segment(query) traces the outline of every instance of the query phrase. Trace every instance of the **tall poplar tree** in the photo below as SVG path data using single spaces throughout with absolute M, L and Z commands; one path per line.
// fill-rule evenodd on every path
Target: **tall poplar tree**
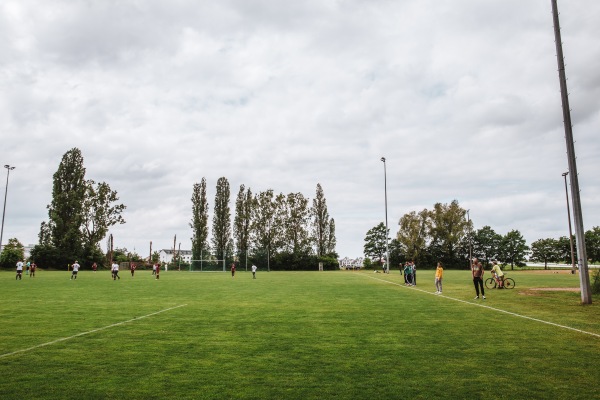
M 230 202 L 230 188 L 228 180 L 224 177 L 218 178 L 216 189 L 213 220 L 213 235 L 212 239 L 214 251 L 217 259 L 224 260 L 227 254 L 231 254 L 231 218 L 229 202 Z
M 284 235 L 283 239 L 284 243 L 283 250 L 292 253 L 299 255 L 310 254 L 310 240 L 309 229 L 310 215 L 309 200 L 300 193 L 288 193 L 285 203 L 285 215 L 282 221 L 284 228 Z
M 200 260 L 208 250 L 208 203 L 206 193 L 206 179 L 203 177 L 200 183 L 195 183 L 193 187 L 192 204 L 192 219 L 190 226 L 193 232 L 192 243 L 192 260 Z
M 243 184 L 240 187 L 236 200 L 236 206 L 233 230 L 233 234 L 235 242 L 235 246 L 238 256 L 241 259 L 247 252 L 249 248 L 250 238 L 251 216 L 253 200 L 252 194 L 250 188 L 246 190 Z
M 86 194 L 87 184 L 85 180 L 85 169 L 83 165 L 83 157 L 79 149 L 73 148 L 64 154 L 57 170 L 53 176 L 52 202 L 48 205 L 49 217 L 49 225 L 52 245 L 56 248 L 58 257 L 57 262 L 61 264 L 71 263 L 82 256 L 83 244 L 83 236 L 81 228 L 84 221 L 84 199 Z
M 312 212 L 313 218 L 313 239 L 317 256 L 321 257 L 326 255 L 328 251 L 329 235 L 330 231 L 329 226 L 330 221 L 326 201 L 323 190 L 319 182 L 316 189 L 316 196 L 313 200 Z

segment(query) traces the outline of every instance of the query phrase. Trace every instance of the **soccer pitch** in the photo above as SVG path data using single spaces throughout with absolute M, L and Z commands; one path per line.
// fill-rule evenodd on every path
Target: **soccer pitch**
M 34 279 L 24 274 L 22 281 L 15 281 L 14 272 L 0 272 L 0 399 L 326 399 L 361 399 L 420 398 L 477 399 L 481 398 L 578 399 L 597 398 L 600 385 L 600 299 L 590 306 L 580 306 L 580 294 L 568 291 L 537 291 L 531 289 L 579 287 L 578 277 L 566 274 L 509 273 L 518 282 L 515 290 L 486 290 L 487 300 L 473 300 L 474 290 L 469 271 L 444 271 L 444 295 L 434 295 L 433 271 L 418 270 L 416 287 L 405 287 L 397 270 L 388 275 L 365 272 L 258 272 L 254 281 L 251 273 L 238 270 L 234 279 L 229 273 L 162 272 L 156 281 L 149 271 L 137 271 L 133 279 L 127 271 L 120 271 L 121 279 L 113 282 L 108 272 L 80 271 L 77 281 L 71 281 L 67 272 L 39 271 Z

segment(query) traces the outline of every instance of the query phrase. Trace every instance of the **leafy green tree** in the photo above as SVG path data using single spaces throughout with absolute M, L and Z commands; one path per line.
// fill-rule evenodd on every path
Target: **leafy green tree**
M 436 203 L 432 211 L 428 213 L 429 234 L 431 239 L 431 246 L 439 248 L 440 252 L 437 258 L 441 259 L 445 264 L 454 264 L 459 262 L 458 255 L 461 242 L 468 232 L 468 222 L 466 216 L 466 210 L 460 207 L 458 201 L 454 200 L 449 204 Z
M 572 261 L 571 254 L 571 242 L 568 237 L 562 235 L 556 242 L 556 250 L 558 261 L 562 261 L 567 264 L 571 265 Z M 577 261 L 576 248 L 576 239 L 574 234 L 573 237 L 573 252 L 574 259 L 575 265 Z M 587 246 L 587 239 L 586 244 Z
M 83 165 L 83 157 L 79 149 L 73 148 L 64 154 L 58 168 L 53 177 L 52 201 L 48 207 L 49 213 L 49 227 L 52 244 L 57 250 L 58 258 L 55 262 L 61 265 L 70 264 L 74 259 L 81 258 L 83 247 L 83 234 L 81 228 L 84 223 L 84 201 L 88 186 L 85 180 L 85 169 Z
M 370 229 L 366 234 L 364 241 L 364 253 L 365 257 L 372 259 L 377 259 L 379 263 L 383 263 L 383 260 L 386 254 L 386 240 L 388 236 L 389 232 L 386 228 L 383 221 L 376 226 Z
M 0 267 L 13 269 L 18 261 L 24 261 L 24 247 L 17 238 L 11 238 L 6 245 L 2 246 L 2 251 L 0 255 Z
M 213 235 L 212 239 L 214 251 L 218 259 L 225 260 L 227 255 L 231 255 L 231 248 L 232 244 L 231 237 L 231 216 L 229 203 L 230 201 L 230 188 L 228 180 L 224 177 L 218 178 L 216 189 L 213 220 Z
M 95 262 L 100 263 L 104 261 L 104 256 L 100 248 L 100 242 L 106 237 L 109 227 L 118 224 L 123 224 L 126 222 L 120 214 L 125 210 L 126 206 L 122 204 L 116 204 L 119 199 L 116 191 L 112 190 L 108 184 L 104 182 L 99 183 L 94 186 L 95 182 L 89 179 L 86 183 L 86 189 L 83 201 L 83 222 L 82 226 L 83 240 L 83 253 L 80 259 L 82 267 L 86 267 Z
M 208 252 L 208 205 L 206 193 L 206 179 L 203 177 L 200 183 L 194 184 L 192 198 L 192 219 L 190 226 L 193 232 L 192 243 L 192 260 L 200 260 L 204 254 Z
M 310 254 L 311 248 L 311 244 L 309 232 L 310 211 L 309 204 L 309 200 L 300 193 L 289 193 L 285 199 L 285 214 L 282 222 L 283 226 L 283 250 L 289 253 L 296 254 Z
M 472 238 L 473 248 L 473 256 L 483 261 L 487 264 L 490 260 L 498 258 L 500 247 L 502 240 L 502 235 L 497 233 L 489 226 L 484 226 L 484 227 L 476 231 Z
M 233 233 L 236 251 L 240 260 L 245 254 L 246 256 L 249 249 L 250 239 L 250 234 L 253 200 L 252 193 L 249 187 L 246 191 L 245 185 L 241 185 L 236 200 L 236 206 L 233 229 Z
M 596 262 L 600 261 L 600 227 L 597 226 L 585 232 L 585 237 L 586 253 L 588 257 L 592 262 Z
M 315 244 L 315 248 L 317 256 L 320 257 L 328 253 L 328 244 L 330 241 L 328 236 L 330 232 L 329 224 L 330 220 L 325 197 L 324 192 L 320 183 L 317 183 L 316 194 L 314 199 L 311 212 L 313 217 L 313 239 Z
M 389 243 L 390 265 L 390 269 L 394 266 L 398 266 L 406 261 L 406 257 L 402 250 L 402 246 L 397 239 L 392 239 Z
M 511 266 L 511 270 L 514 269 L 514 263 L 521 264 L 525 259 L 526 254 L 529 248 L 526 244 L 526 242 L 521 233 L 517 230 L 512 230 L 504 236 L 501 242 L 499 255 L 502 261 L 506 263 L 510 262 Z
M 550 238 L 545 239 L 540 239 L 536 241 L 531 244 L 531 254 L 530 258 L 535 261 L 543 262 L 546 270 L 548 267 L 548 262 L 557 262 L 559 258 L 559 255 L 557 251 L 558 247 L 558 240 Z
M 407 259 L 420 260 L 421 255 L 425 252 L 427 246 L 428 230 L 427 222 L 428 218 L 428 213 L 427 209 L 425 209 L 418 213 L 413 211 L 404 215 L 399 222 L 399 230 L 397 236 L 397 238 Z
M 274 239 L 277 235 L 277 229 L 279 228 L 276 223 L 276 210 L 277 208 L 274 196 L 273 189 L 261 192 L 254 197 L 252 210 L 251 227 L 251 236 L 254 249 L 257 256 L 264 256 L 266 261 L 267 252 L 271 253 L 273 250 Z

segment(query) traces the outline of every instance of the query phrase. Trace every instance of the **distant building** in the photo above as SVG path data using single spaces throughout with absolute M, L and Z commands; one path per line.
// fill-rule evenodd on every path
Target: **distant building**
M 174 256 L 174 251 L 171 249 L 163 249 L 159 251 L 159 259 L 161 263 L 172 263 Z M 179 251 L 175 251 L 175 253 L 179 253 L 182 262 L 189 263 L 192 259 L 192 250 L 181 250 Z

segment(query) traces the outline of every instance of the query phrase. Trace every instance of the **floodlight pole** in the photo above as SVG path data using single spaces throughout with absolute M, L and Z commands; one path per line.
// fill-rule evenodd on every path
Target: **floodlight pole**
M 472 254 L 471 237 L 471 233 L 470 214 L 470 209 L 469 209 L 465 212 L 467 212 L 468 230 L 468 237 L 469 257 L 469 262 L 468 260 L 469 266 L 471 266 L 472 258 Z
M 578 263 L 580 279 L 581 297 L 582 304 L 592 304 L 590 281 L 588 271 L 588 267 L 582 213 L 574 144 L 566 78 L 558 11 L 557 0 L 551 0 L 553 16 L 555 39 L 562 104 L 563 118 L 567 151 L 569 172 L 570 172 L 571 196 L 573 204 L 573 213 L 577 242 Z
M 575 258 L 574 253 L 574 247 L 572 229 L 570 211 L 569 201 L 566 176 L 570 173 L 568 171 L 561 174 L 564 178 L 566 198 L 568 217 L 569 234 L 570 246 L 571 259 L 572 273 L 574 274 L 576 270 Z
M 388 234 L 388 224 L 387 201 L 387 184 L 386 163 L 386 159 L 385 157 L 381 157 L 381 161 L 383 162 L 384 168 L 384 182 L 385 204 L 385 220 L 386 224 L 385 225 L 386 229 L 385 233 L 386 247 L 386 266 L 385 270 L 388 274 L 390 272 L 389 270 L 390 266 L 389 261 L 389 257 Z
M 3 231 L 5 215 L 6 206 L 7 198 L 7 192 L 9 179 L 9 175 L 11 170 L 15 169 L 15 166 L 5 165 L 4 166 L 7 170 L 7 176 L 5 189 L 5 193 L 3 210 L 2 223 L 0 231 L 0 255 L 2 251 L 2 245 Z

